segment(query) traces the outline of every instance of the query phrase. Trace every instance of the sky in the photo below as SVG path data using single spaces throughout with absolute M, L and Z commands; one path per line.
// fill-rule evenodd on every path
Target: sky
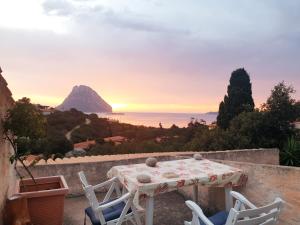
M 231 72 L 238 68 L 245 68 L 250 75 L 253 89 L 253 97 L 258 108 L 270 94 L 270 90 L 278 83 L 283 80 L 298 90 L 294 97 L 300 100 L 300 0 L 209 0 L 54 0 L 0 0 L 0 64 L 3 74 L 16 100 L 24 96 L 32 98 L 32 102 L 54 106 L 59 105 L 75 85 L 87 85 L 97 91 L 101 97 L 113 106 L 114 111 L 157 112 L 201 112 L 216 111 L 226 92 Z

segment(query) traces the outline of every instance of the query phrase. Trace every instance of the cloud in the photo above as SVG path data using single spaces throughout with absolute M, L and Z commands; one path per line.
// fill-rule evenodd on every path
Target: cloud
M 104 15 L 104 22 L 106 23 L 122 29 L 126 29 L 138 31 L 150 32 L 157 33 L 179 34 L 183 34 L 185 35 L 190 33 L 187 29 L 183 29 L 174 27 L 167 26 L 162 23 L 155 22 L 140 15 L 137 15 L 132 12 L 127 10 L 128 11 L 121 13 L 110 9 L 108 10 L 103 11 Z
M 160 101 L 169 102 L 176 96 L 183 102 L 189 101 L 201 103 L 201 99 L 215 98 L 217 103 L 224 95 L 231 71 L 239 67 L 245 67 L 253 79 L 254 95 L 264 100 L 272 86 L 284 78 L 287 82 L 300 87 L 299 70 L 300 47 L 299 43 L 300 33 L 300 1 L 290 4 L 277 1 L 231 1 L 221 2 L 194 0 L 185 1 L 177 0 L 154 1 L 150 0 L 99 0 L 46 0 L 43 5 L 44 12 L 43 17 L 47 17 L 47 21 L 52 24 L 55 19 L 59 19 L 57 24 L 64 24 L 69 30 L 63 35 L 47 30 L 23 29 L 14 33 L 11 29 L 1 30 L 0 56 L 3 60 L 1 69 L 10 70 L 19 86 L 14 88 L 23 92 L 25 87 L 29 90 L 36 88 L 29 78 L 43 85 L 39 90 L 53 92 L 52 88 L 63 90 L 72 82 L 91 83 L 119 96 L 126 95 L 140 100 L 137 89 L 146 94 L 143 100 L 149 102 L 158 100 L 152 97 L 152 93 L 161 93 Z M 55 80 L 58 76 L 65 81 L 48 89 L 49 82 L 44 79 Z M 28 77 L 28 83 L 23 84 L 22 76 Z M 40 20 L 41 26 L 45 26 L 44 22 Z M 131 87 L 125 90 L 123 85 Z
M 71 15 L 74 11 L 75 9 L 73 5 L 69 2 L 66 0 L 47 0 L 42 3 L 42 5 L 44 12 L 48 15 L 67 16 Z
M 105 25 L 110 25 L 116 27 L 120 29 L 124 29 L 144 32 L 161 33 L 175 33 L 185 35 L 190 33 L 188 29 L 184 29 L 174 26 L 166 25 L 162 22 L 146 15 L 142 13 L 138 13 L 128 9 L 117 10 L 111 7 L 103 5 L 99 3 L 88 0 L 77 0 L 73 1 L 61 0 L 46 0 L 42 6 L 46 14 L 50 16 L 65 16 L 72 17 L 76 21 L 80 21 L 84 18 L 85 22 L 93 24 L 95 23 L 97 24 L 101 23 Z M 153 4 L 157 5 L 155 2 Z

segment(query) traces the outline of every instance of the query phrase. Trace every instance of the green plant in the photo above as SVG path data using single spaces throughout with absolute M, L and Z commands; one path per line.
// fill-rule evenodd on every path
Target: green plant
M 16 102 L 13 108 L 8 110 L 5 118 L 2 122 L 3 126 L 4 138 L 9 141 L 12 147 L 14 152 L 10 158 L 10 162 L 15 165 L 14 166 L 17 173 L 22 180 L 22 177 L 18 171 L 16 165 L 18 160 L 35 183 L 36 183 L 34 178 L 27 166 L 25 164 L 22 157 L 27 154 L 30 154 L 32 146 L 36 145 L 38 141 L 46 135 L 46 122 L 44 117 L 40 112 L 34 105 L 30 103 L 30 99 L 26 98 L 22 98 Z
M 300 166 L 300 142 L 293 137 L 288 138 L 288 139 L 280 153 L 280 158 L 281 164 L 288 166 Z

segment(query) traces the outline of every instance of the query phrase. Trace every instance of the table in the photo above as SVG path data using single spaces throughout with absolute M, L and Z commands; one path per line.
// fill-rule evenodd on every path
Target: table
M 211 187 L 225 187 L 225 192 L 226 210 L 229 211 L 232 207 L 233 203 L 230 194 L 233 186 L 238 186 L 242 185 L 247 181 L 247 177 L 241 169 L 235 168 L 230 166 L 205 159 L 201 160 L 197 160 L 193 158 L 187 159 L 170 161 L 158 162 L 156 167 L 150 167 L 145 164 L 146 163 L 125 165 L 112 167 L 107 174 L 109 178 L 113 177 L 117 177 L 119 180 L 126 188 L 130 192 L 135 193 L 134 200 L 135 204 L 139 205 L 139 198 L 146 197 L 146 225 L 153 225 L 154 196 L 159 194 L 169 192 L 185 186 L 193 185 L 194 197 L 197 201 L 198 189 L 198 185 L 201 185 Z M 145 183 L 139 183 L 136 178 L 138 174 L 146 174 L 151 176 L 151 183 L 143 184 Z

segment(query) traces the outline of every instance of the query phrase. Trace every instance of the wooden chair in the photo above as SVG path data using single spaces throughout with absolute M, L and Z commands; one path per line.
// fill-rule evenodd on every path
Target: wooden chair
M 85 216 L 89 217 L 92 224 L 95 225 L 121 225 L 123 222 L 128 221 L 135 225 L 141 225 L 141 223 L 138 211 L 133 203 L 133 199 L 134 195 L 131 193 L 127 193 L 121 196 L 117 178 L 113 178 L 100 184 L 94 185 L 96 186 L 89 185 L 83 172 L 82 171 L 78 173 L 80 179 L 86 196 L 91 206 L 85 209 Z M 95 193 L 95 189 L 101 188 L 110 185 L 109 189 L 103 200 L 104 201 L 99 202 L 97 198 Z M 114 191 L 116 191 L 117 198 L 111 198 L 111 196 Z M 85 225 L 86 223 L 86 217 L 85 219 Z
M 192 201 L 186 201 L 186 205 L 192 210 L 193 217 L 191 222 L 184 221 L 184 225 L 259 225 L 273 225 L 277 223 L 279 214 L 281 211 L 283 204 L 283 200 L 276 198 L 275 201 L 270 204 L 261 207 L 257 207 L 239 193 L 232 191 L 231 190 L 231 194 L 236 200 L 234 208 L 231 209 L 229 213 L 223 211 L 216 214 L 211 217 L 207 218 L 201 209 L 197 204 Z

